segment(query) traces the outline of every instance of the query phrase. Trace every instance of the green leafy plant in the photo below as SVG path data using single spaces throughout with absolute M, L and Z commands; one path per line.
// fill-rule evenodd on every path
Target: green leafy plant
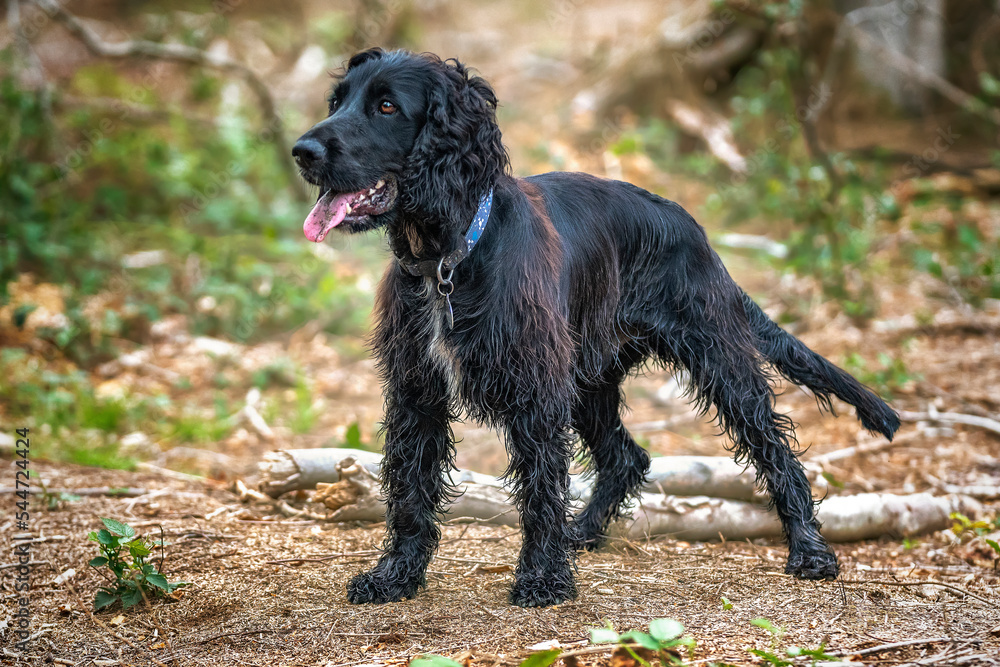
M 681 664 L 683 660 L 675 653 L 679 647 L 684 647 L 691 651 L 695 643 L 692 637 L 683 635 L 684 629 L 682 624 L 673 619 L 661 618 L 650 621 L 649 633 L 633 630 L 619 635 L 610 625 L 604 628 L 590 629 L 590 639 L 592 644 L 616 643 L 625 649 L 635 661 L 646 667 L 651 664 L 635 651 L 635 647 L 641 647 L 657 655 L 663 664 Z
M 751 624 L 767 631 L 771 636 L 771 642 L 770 651 L 766 651 L 758 649 L 747 649 L 750 653 L 777 667 L 785 667 L 793 663 L 780 657 L 775 653 L 781 640 L 785 633 L 785 629 L 775 624 L 767 618 L 759 617 L 752 620 Z
M 787 654 L 793 658 L 802 657 L 812 658 L 812 665 L 819 661 L 834 661 L 838 659 L 836 656 L 825 653 L 826 642 L 822 642 L 818 648 L 812 649 L 791 646 L 786 649 Z
M 787 647 L 783 652 L 792 660 L 786 659 L 779 654 L 779 647 L 786 631 L 784 627 L 775 624 L 767 618 L 760 617 L 752 620 L 751 624 L 767 631 L 771 636 L 770 650 L 752 649 L 747 649 L 749 652 L 775 667 L 787 667 L 793 664 L 796 658 L 811 658 L 814 666 L 818 660 L 835 660 L 836 657 L 825 653 L 826 640 L 822 641 L 818 648 L 806 648 L 795 646 Z
M 409 663 L 411 667 L 462 667 L 461 664 L 447 657 L 435 654 L 425 654 L 414 659 Z
M 650 621 L 649 633 L 633 630 L 620 634 L 609 625 L 603 628 L 594 628 L 590 630 L 590 640 L 592 644 L 617 644 L 627 652 L 636 661 L 645 667 L 650 667 L 650 662 L 634 650 L 640 648 L 651 653 L 659 658 L 660 664 L 679 665 L 684 663 L 676 652 L 682 647 L 686 648 L 690 656 L 695 644 L 694 639 L 684 635 L 684 626 L 673 619 L 661 618 Z M 574 651 L 565 652 L 557 647 L 536 652 L 519 663 L 518 667 L 549 667 L 559 659 L 579 655 Z M 410 663 L 411 667 L 462 667 L 460 663 L 446 657 L 434 654 L 426 654 L 416 658 Z
M 730 610 L 733 608 L 733 604 L 725 597 L 721 597 L 721 599 L 723 606 L 723 610 Z
M 954 512 L 949 515 L 953 522 L 951 530 L 961 540 L 968 538 L 982 537 L 984 542 L 994 551 L 994 568 L 1000 567 L 1000 542 L 991 538 L 984 537 L 988 534 L 1000 529 L 1000 515 L 991 520 L 971 520 L 962 513 Z
M 562 649 L 550 649 L 534 653 L 523 661 L 519 663 L 518 667 L 548 667 L 554 663 L 562 653 Z M 416 658 L 410 662 L 410 667 L 463 667 L 461 664 L 449 658 L 434 654 L 426 654 Z
M 144 599 L 168 595 L 178 588 L 189 584 L 185 582 L 170 583 L 160 571 L 162 565 L 162 542 L 154 543 L 136 535 L 134 528 L 124 523 L 108 518 L 100 518 L 105 528 L 89 533 L 88 539 L 97 543 L 102 555 L 90 560 L 88 564 L 109 578 L 110 585 L 99 588 L 94 600 L 95 610 L 100 610 L 119 602 L 127 609 L 139 603 Z M 157 545 L 161 547 L 159 568 L 147 560 Z M 105 567 L 111 574 L 104 573 Z
M 973 521 L 963 514 L 958 512 L 953 512 L 948 516 L 954 521 L 951 529 L 954 534 L 960 537 L 967 535 L 975 537 L 984 535 L 998 528 L 997 521 L 992 522 L 984 520 L 979 520 Z

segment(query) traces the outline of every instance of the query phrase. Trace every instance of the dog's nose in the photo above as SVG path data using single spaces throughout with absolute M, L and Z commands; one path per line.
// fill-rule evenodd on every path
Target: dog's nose
M 307 138 L 299 140 L 292 149 L 292 154 L 297 164 L 301 167 L 306 168 L 325 159 L 326 153 L 324 146 L 317 139 Z

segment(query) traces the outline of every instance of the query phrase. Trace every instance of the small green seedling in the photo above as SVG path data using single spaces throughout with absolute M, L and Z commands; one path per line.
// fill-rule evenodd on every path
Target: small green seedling
M 782 626 L 776 625 L 767 618 L 756 618 L 751 621 L 752 624 L 769 632 L 772 637 L 771 650 L 767 651 L 756 649 L 748 649 L 749 652 L 775 667 L 788 667 L 794 663 L 781 657 L 777 653 L 779 644 L 786 631 Z M 812 665 L 821 660 L 825 661 L 836 660 L 837 657 L 824 653 L 828 637 L 823 640 L 818 648 L 813 649 L 791 646 L 785 649 L 785 653 L 793 660 L 797 658 L 812 658 Z
M 89 533 L 88 539 L 97 542 L 102 555 L 91 560 L 88 564 L 97 570 L 110 581 L 110 585 L 101 587 L 95 596 L 94 605 L 96 611 L 120 602 L 126 610 L 140 602 L 145 598 L 168 595 L 178 588 L 188 584 L 184 582 L 169 583 L 156 566 L 146 560 L 152 553 L 155 546 L 161 546 L 160 568 L 162 568 L 162 541 L 154 543 L 136 535 L 135 530 L 127 524 L 108 518 L 100 518 L 106 528 Z M 100 568 L 110 569 L 110 576 Z
M 554 663 L 562 653 L 562 649 L 550 649 L 534 653 L 519 664 L 518 667 L 548 667 Z M 410 662 L 410 667 L 463 667 L 461 664 L 449 658 L 440 655 L 432 654 L 426 654 L 415 659 Z
M 633 650 L 636 645 L 656 653 L 664 664 L 682 664 L 681 659 L 674 653 L 678 647 L 686 647 L 690 653 L 693 649 L 695 642 L 690 636 L 683 636 L 684 628 L 682 624 L 672 619 L 661 618 L 650 621 L 649 634 L 633 630 L 620 635 L 609 625 L 605 628 L 591 629 L 591 644 L 618 643 L 638 662 L 645 667 L 649 667 L 649 663 Z
M 994 540 L 985 537 L 985 542 L 995 551 L 998 557 L 1000 557 L 1000 543 Z
M 74 502 L 81 500 L 79 495 L 61 491 L 57 492 L 50 492 L 43 479 L 38 478 L 38 482 L 42 490 L 39 500 L 40 504 L 45 510 L 50 511 L 61 509 L 65 503 Z
M 732 603 L 725 597 L 723 596 L 721 599 L 723 607 L 723 610 L 731 610 L 733 607 Z
M 948 516 L 954 521 L 951 530 L 955 535 L 960 536 L 967 532 L 976 535 L 981 535 L 988 531 L 991 527 L 991 523 L 981 520 L 977 521 L 973 521 L 963 514 L 958 512 L 953 512 Z
M 800 657 L 812 658 L 814 664 L 818 661 L 834 661 L 838 660 L 837 656 L 826 654 L 825 651 L 826 643 L 822 642 L 818 648 L 814 649 L 810 649 L 793 646 L 786 649 L 787 654 L 793 658 Z
M 426 654 L 419 657 L 415 658 L 409 663 L 410 667 L 463 667 L 460 663 L 444 656 L 433 654 Z
M 648 634 L 634 630 L 620 634 L 610 627 L 590 629 L 591 644 L 613 643 L 618 644 L 630 654 L 632 658 L 645 667 L 650 667 L 650 663 L 636 653 L 633 649 L 639 647 L 650 650 L 659 657 L 662 664 L 682 664 L 681 660 L 675 653 L 678 647 L 686 647 L 690 655 L 696 642 L 689 636 L 683 636 L 684 626 L 675 620 L 662 618 L 651 621 Z M 562 649 L 556 648 L 536 652 L 521 662 L 517 667 L 551 667 L 561 656 L 565 658 L 574 655 L 573 651 L 564 654 Z M 409 667 L 463 667 L 460 663 L 444 656 L 433 654 L 426 654 L 412 660 Z
M 775 652 L 779 643 L 785 632 L 784 628 L 775 624 L 767 618 L 760 617 L 752 620 L 751 624 L 765 630 L 771 634 L 771 651 L 766 651 L 755 649 L 747 649 L 752 654 L 761 658 L 775 667 L 786 667 L 792 663 L 779 657 Z

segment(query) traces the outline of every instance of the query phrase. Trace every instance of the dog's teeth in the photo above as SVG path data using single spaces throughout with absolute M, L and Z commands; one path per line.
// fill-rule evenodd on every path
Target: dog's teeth
M 349 204 L 347 204 L 346 209 L 346 214 L 351 214 L 352 210 L 352 206 Z
M 381 188 L 385 185 L 385 181 L 381 179 L 377 182 L 377 183 L 375 187 L 377 189 Z
M 375 192 L 375 188 L 373 188 L 369 190 L 367 194 L 369 195 L 373 195 Z

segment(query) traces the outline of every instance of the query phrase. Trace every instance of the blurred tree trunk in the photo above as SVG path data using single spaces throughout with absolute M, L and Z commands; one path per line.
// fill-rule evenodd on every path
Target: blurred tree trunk
M 940 0 L 840 0 L 835 5 L 845 16 L 845 20 L 851 21 L 878 43 L 910 59 L 941 78 L 946 78 L 945 45 L 945 1 Z M 881 59 L 875 58 L 860 50 L 856 59 L 858 69 L 868 82 L 886 91 L 895 104 L 914 115 L 928 112 L 931 100 L 929 89 L 897 68 L 887 67 Z

